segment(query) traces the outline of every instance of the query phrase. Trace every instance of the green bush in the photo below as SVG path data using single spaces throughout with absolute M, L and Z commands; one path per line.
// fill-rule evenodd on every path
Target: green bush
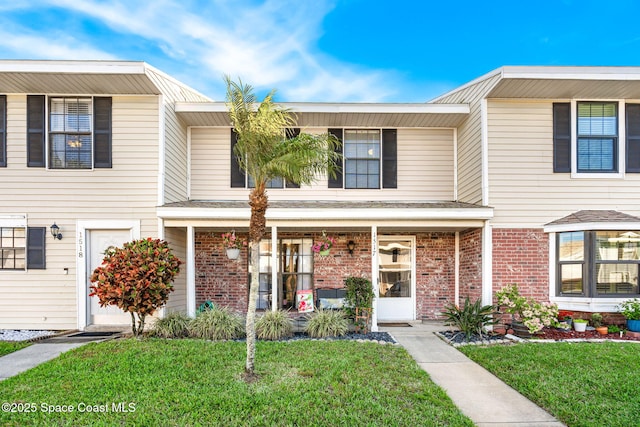
M 162 338 L 183 338 L 188 336 L 190 323 L 192 319 L 185 314 L 178 312 L 172 312 L 165 317 L 156 321 L 151 332 L 151 336 Z
M 320 338 L 340 336 L 345 335 L 348 330 L 348 322 L 345 316 L 345 312 L 341 310 L 326 310 L 320 309 L 314 313 L 307 316 L 308 321 L 306 326 L 305 331 L 310 336 L 314 338 Z
M 275 311 L 267 311 L 257 320 L 255 325 L 256 335 L 258 339 L 269 340 L 278 340 L 285 337 L 289 337 L 293 335 L 293 323 L 288 314 L 288 311 L 282 310 L 277 310 Z
M 625 301 L 618 306 L 619 312 L 628 320 L 640 320 L 640 300 L 636 298 Z
M 348 277 L 345 281 L 345 309 L 350 318 L 355 318 L 355 308 L 372 308 L 373 300 L 375 296 L 372 288 L 372 284 L 369 279 L 361 277 Z
M 448 304 L 442 314 L 446 317 L 445 324 L 455 326 L 464 334 L 468 342 L 473 334 L 483 335 L 484 329 L 489 326 L 496 324 L 498 320 L 494 320 L 495 308 L 493 305 L 482 306 L 480 299 L 476 300 L 473 304 L 466 296 L 464 306 L 460 308 L 453 304 Z
M 199 314 L 191 322 L 190 331 L 190 335 L 194 337 L 215 340 L 222 340 L 235 339 L 244 336 L 244 322 L 242 317 L 234 313 L 226 307 L 214 307 L 213 309 L 204 311 Z

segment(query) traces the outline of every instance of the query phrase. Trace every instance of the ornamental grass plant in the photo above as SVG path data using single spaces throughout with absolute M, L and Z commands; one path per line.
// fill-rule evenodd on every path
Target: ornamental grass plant
M 226 307 L 214 307 L 213 309 L 204 311 L 200 313 L 191 321 L 190 330 L 191 337 L 215 340 L 227 340 L 240 338 L 244 336 L 244 323 L 243 318 Z
M 348 330 L 348 322 L 346 317 L 346 313 L 342 310 L 327 310 L 319 309 L 319 310 L 307 316 L 308 321 L 305 330 L 308 335 L 313 338 L 323 338 L 341 336 L 345 335 Z
M 256 335 L 258 339 L 267 340 L 279 340 L 293 335 L 293 324 L 292 320 L 289 316 L 288 311 L 282 310 L 276 310 L 274 311 L 266 311 L 256 322 Z

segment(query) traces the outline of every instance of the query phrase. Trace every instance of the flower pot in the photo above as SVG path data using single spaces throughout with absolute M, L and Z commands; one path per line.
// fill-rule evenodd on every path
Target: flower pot
M 595 330 L 601 335 L 607 335 L 608 333 L 608 327 L 606 326 L 599 326 L 601 327 L 596 327 Z
M 629 331 L 636 332 L 640 332 L 640 320 L 637 320 L 627 319 L 627 328 Z
M 319 254 L 322 256 L 328 256 L 330 253 L 330 249 L 326 249 L 328 250 L 323 250 L 319 251 Z
M 524 323 L 518 321 L 514 321 L 510 326 L 513 331 L 513 335 L 514 335 L 521 338 L 530 338 L 531 334 L 528 328 L 524 324 Z
M 586 332 L 587 322 L 578 322 L 574 321 L 573 325 L 576 332 Z
M 226 250 L 227 256 L 229 259 L 234 260 L 238 258 L 240 254 L 240 249 L 236 248 L 227 248 Z

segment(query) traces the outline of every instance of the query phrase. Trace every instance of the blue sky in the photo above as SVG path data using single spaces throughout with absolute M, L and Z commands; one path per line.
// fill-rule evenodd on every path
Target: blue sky
M 0 59 L 116 59 L 145 61 L 216 100 L 224 100 L 223 74 L 241 78 L 261 92 L 277 88 L 279 101 L 352 102 L 423 102 L 503 65 L 640 65 L 640 26 L 637 21 L 640 11 L 640 1 L 551 0 L 525 1 L 335 0 L 142 0 L 5 0 L 0 3 Z

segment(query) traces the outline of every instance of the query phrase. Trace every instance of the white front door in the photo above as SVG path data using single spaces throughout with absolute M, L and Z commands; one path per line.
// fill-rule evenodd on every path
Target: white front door
M 378 240 L 378 254 L 379 290 L 377 306 L 377 317 L 379 322 L 402 321 L 415 320 L 415 238 L 410 236 L 390 237 L 381 235 Z
M 131 240 L 131 230 L 125 229 L 108 230 L 87 230 L 87 246 L 88 250 L 87 263 L 86 294 L 88 299 L 87 308 L 87 325 L 125 325 L 131 323 L 131 319 L 130 314 L 124 312 L 116 306 L 112 306 L 100 307 L 97 296 L 89 297 L 91 283 L 90 278 L 94 270 L 102 264 L 105 250 L 111 246 L 121 247 L 126 242 Z

